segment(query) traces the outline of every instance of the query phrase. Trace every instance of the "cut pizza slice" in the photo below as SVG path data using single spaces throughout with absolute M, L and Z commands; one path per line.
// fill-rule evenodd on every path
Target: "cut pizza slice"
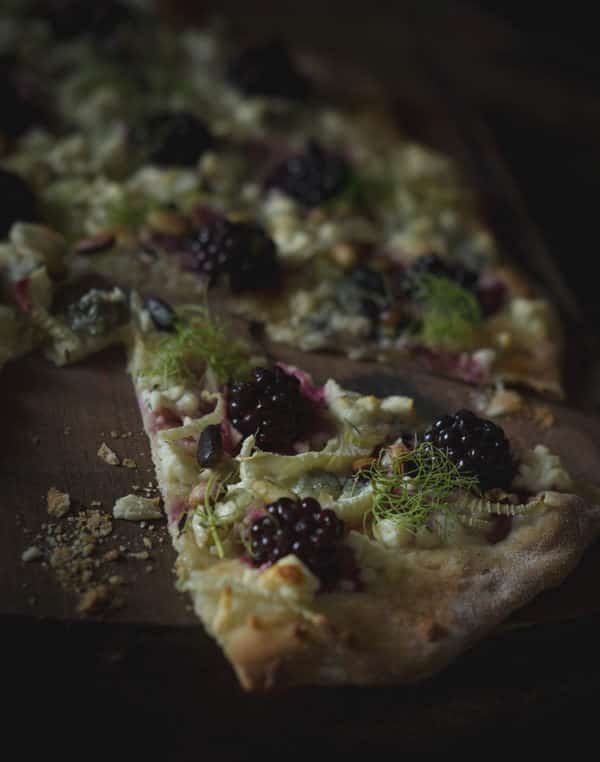
M 556 397 L 562 396 L 561 372 L 563 332 L 555 309 L 541 291 L 509 263 L 482 218 L 475 195 L 452 159 L 406 138 L 389 114 L 384 93 L 368 79 L 272 43 L 243 50 L 216 26 L 176 33 L 153 23 L 123 24 L 119 33 L 136 55 L 148 84 L 141 87 L 130 67 L 72 39 L 52 40 L 57 20 L 45 21 L 53 106 L 62 129 L 37 128 L 22 135 L 3 160 L 3 176 L 19 174 L 35 189 L 40 214 L 69 241 L 65 265 L 71 277 L 100 273 L 121 287 L 132 287 L 179 302 L 197 300 L 209 288 L 213 302 L 262 325 L 271 340 L 310 351 L 323 350 L 392 363 L 400 367 L 411 364 L 476 384 L 519 383 Z M 16 24 L 12 46 L 25 72 L 31 63 Z M 22 209 L 11 221 L 25 220 Z
M 197 615 L 225 652 L 245 689 L 263 689 L 291 683 L 370 684 L 412 682 L 438 671 L 538 593 L 559 583 L 575 566 L 587 545 L 600 533 L 600 508 L 580 497 L 560 459 L 541 443 L 532 449 L 511 445 L 501 428 L 465 409 L 431 422 L 423 421 L 410 398 L 399 395 L 380 398 L 344 390 L 333 378 L 318 387 L 301 369 L 255 356 L 251 344 L 231 337 L 200 308 L 173 308 L 154 299 L 138 310 L 137 337 L 130 364 L 177 558 L 178 587 L 191 595 Z

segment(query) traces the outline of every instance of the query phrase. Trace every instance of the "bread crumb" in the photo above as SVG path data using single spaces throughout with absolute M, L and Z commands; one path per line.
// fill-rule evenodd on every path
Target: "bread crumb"
M 144 537 L 143 539 L 143 543 L 146 548 L 148 549 L 152 549 L 153 545 L 152 542 L 149 537 Z
M 89 589 L 82 593 L 79 599 L 78 610 L 81 613 L 93 613 L 103 608 L 108 604 L 110 597 L 107 587 L 103 584 L 99 584 Z
M 532 405 L 531 412 L 532 417 L 535 423 L 539 425 L 544 430 L 552 427 L 556 421 L 553 412 L 547 406 L 540 404 L 536 404 Z
M 146 551 L 140 551 L 138 552 L 134 552 L 129 554 L 130 557 L 137 560 L 142 560 L 144 561 L 149 559 L 150 557 L 148 552 Z
M 43 554 L 38 546 L 32 545 L 23 552 L 21 557 L 23 562 L 30 562 L 41 558 Z
M 70 495 L 67 493 L 63 493 L 54 487 L 50 487 L 47 494 L 47 511 L 50 516 L 60 518 L 66 515 L 70 508 Z
M 137 464 L 133 459 L 129 458 L 123 458 L 122 463 L 124 467 L 133 469 L 137 468 Z
M 113 518 L 137 521 L 142 520 L 156 520 L 162 518 L 162 513 L 160 505 L 160 498 L 146 498 L 136 495 L 131 494 L 120 498 L 116 501 L 113 510 Z
M 107 463 L 107 464 L 116 466 L 120 465 L 120 461 L 116 453 L 103 442 L 97 452 L 98 457 Z

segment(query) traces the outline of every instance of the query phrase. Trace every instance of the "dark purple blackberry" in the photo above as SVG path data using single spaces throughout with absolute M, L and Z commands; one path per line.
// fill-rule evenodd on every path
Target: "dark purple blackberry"
M 2 104 L 0 111 L 0 134 L 12 140 L 16 139 L 42 119 L 42 114 L 35 101 L 35 97 L 31 83 L 26 77 L 17 75 L 10 65 L 4 65 L 0 63 L 0 104 Z
M 478 478 L 482 490 L 497 488 L 508 489 L 515 474 L 515 464 L 511 452 L 510 443 L 502 429 L 493 422 L 480 418 L 469 410 L 460 410 L 455 414 L 441 417 L 424 433 L 424 440 L 445 451 L 451 459 L 465 472 Z
M 309 141 L 304 153 L 293 155 L 273 170 L 267 181 L 267 187 L 276 188 L 293 198 L 306 207 L 315 207 L 333 198 L 344 189 L 350 179 L 350 168 L 344 158 L 337 154 L 324 150 L 316 141 Z
M 332 587 L 339 578 L 341 562 L 340 542 L 344 534 L 344 524 L 331 509 L 322 509 L 318 501 L 312 498 L 305 498 L 297 501 L 284 497 L 266 506 L 266 515 L 255 518 L 249 526 L 250 560 L 257 567 L 270 565 L 287 555 L 294 554 L 319 578 L 325 587 Z
M 310 91 L 310 84 L 308 79 L 297 70 L 285 46 L 279 40 L 245 49 L 230 65 L 227 74 L 229 81 L 245 94 L 253 96 L 277 97 L 298 100 L 304 99 Z
M 300 383 L 296 377 L 288 374 L 278 367 L 273 370 L 258 367 L 253 370 L 251 380 L 247 382 L 235 382 L 230 385 L 228 391 L 228 416 L 233 426 L 245 436 L 255 434 L 257 446 L 263 450 L 282 453 L 293 453 L 293 445 L 308 435 L 315 426 L 317 411 L 316 405 L 301 394 Z
M 191 255 L 192 268 L 206 277 L 211 286 L 222 276 L 227 276 L 230 288 L 234 294 L 260 290 L 274 290 L 280 285 L 281 275 L 274 243 L 258 225 L 247 223 L 236 223 L 223 219 L 218 219 L 197 229 L 184 245 L 186 253 Z
M 196 117 L 192 114 L 184 111 L 160 111 L 152 114 L 140 125 L 134 130 L 133 139 L 138 146 L 146 161 L 160 165 L 191 166 L 195 164 L 204 152 L 211 148 L 214 141 L 207 127 Z
M 406 271 L 403 278 L 403 287 L 408 292 L 414 291 L 418 285 L 420 277 L 427 275 L 446 278 L 469 290 L 475 291 L 479 277 L 477 273 L 458 264 L 451 264 L 444 261 L 437 254 L 430 254 L 421 257 L 414 262 Z
M 14 222 L 25 221 L 34 221 L 38 218 L 37 211 L 36 198 L 26 181 L 18 175 L 9 171 L 0 169 L 0 238 L 5 238 Z
M 103 0 L 99 2 L 90 2 L 86 0 L 39 0 L 34 6 L 33 10 L 37 15 L 46 20 L 55 36 L 65 40 L 86 35 L 93 38 L 102 39 L 109 37 L 121 26 L 132 21 L 135 17 L 132 8 L 119 0 Z

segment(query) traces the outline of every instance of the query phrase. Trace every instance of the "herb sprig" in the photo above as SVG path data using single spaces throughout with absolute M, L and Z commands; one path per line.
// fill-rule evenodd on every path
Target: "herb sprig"
M 396 451 L 384 450 L 375 464 L 370 469 L 361 472 L 361 477 L 366 477 L 371 484 L 373 496 L 372 508 L 367 516 L 375 521 L 388 520 L 412 533 L 427 525 L 433 514 L 439 513 L 446 514 L 452 511 L 453 500 L 458 493 L 479 492 L 478 479 L 461 471 L 444 451 L 424 441 L 413 449 Z
M 228 519 L 223 517 L 219 517 L 216 512 L 216 505 L 218 500 L 222 495 L 227 484 L 232 478 L 233 474 L 229 474 L 224 477 L 217 473 L 211 473 L 207 482 L 203 502 L 196 509 L 196 513 L 202 526 L 207 529 L 210 534 L 219 558 L 223 559 L 225 555 L 223 544 L 219 530 L 228 523 Z
M 471 346 L 482 320 L 481 309 L 475 293 L 447 278 L 424 273 L 416 278 L 414 283 L 413 298 L 420 309 L 420 322 L 417 332 L 420 338 L 426 345 L 451 350 L 465 349 Z
M 174 331 L 161 339 L 158 345 L 148 372 L 150 376 L 159 378 L 165 387 L 176 383 L 192 383 L 209 368 L 220 384 L 232 379 L 243 378 L 250 369 L 250 361 L 245 347 L 228 333 L 222 324 L 210 316 L 208 309 L 204 307 L 189 307 L 179 310 Z

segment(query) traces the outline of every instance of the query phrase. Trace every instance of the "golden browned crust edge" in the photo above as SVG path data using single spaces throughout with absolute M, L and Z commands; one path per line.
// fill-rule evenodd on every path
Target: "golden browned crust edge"
M 295 618 L 270 628 L 267 622 L 249 621 L 219 638 L 245 690 L 263 690 L 295 684 L 355 684 L 410 683 L 437 672 L 542 591 L 557 585 L 574 569 L 586 547 L 600 534 L 600 507 L 587 504 L 577 496 L 545 492 L 547 507 L 533 525 L 524 524 L 498 545 L 457 549 L 449 568 L 436 565 L 436 551 L 415 551 L 414 574 L 421 574 L 424 597 L 410 600 L 403 584 L 389 585 L 384 591 L 322 595 L 317 605 L 322 618 L 310 625 Z

